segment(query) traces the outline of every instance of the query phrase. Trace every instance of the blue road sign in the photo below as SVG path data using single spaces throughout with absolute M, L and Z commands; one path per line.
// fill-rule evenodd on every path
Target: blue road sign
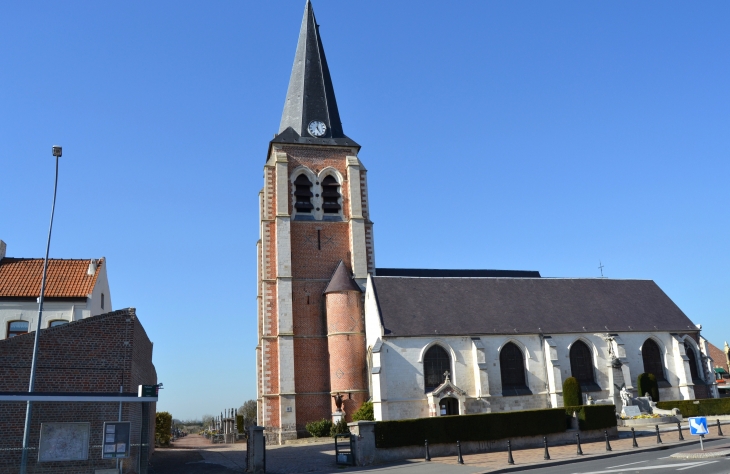
M 689 417 L 690 435 L 704 435 L 709 434 L 706 417 Z

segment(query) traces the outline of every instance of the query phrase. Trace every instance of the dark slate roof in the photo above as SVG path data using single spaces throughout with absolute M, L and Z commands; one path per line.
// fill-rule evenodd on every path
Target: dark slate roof
M 437 278 L 385 277 L 380 275 L 372 278 L 386 336 L 518 334 L 548 334 L 590 332 L 595 333 L 645 331 L 696 332 L 697 328 L 666 294 L 652 280 L 573 279 L 551 278 Z
M 334 292 L 347 291 L 355 291 L 360 292 L 362 291 L 356 282 L 354 282 L 343 262 L 341 260 L 331 278 L 329 283 L 324 292 L 325 294 Z
M 424 277 L 465 277 L 469 278 L 480 277 L 524 278 L 540 278 L 540 271 L 506 270 L 491 270 L 469 269 L 464 270 L 454 269 L 412 269 L 390 268 L 376 268 L 375 275 L 380 276 Z
M 321 39 L 311 3 L 307 1 L 301 26 L 297 47 L 278 135 L 271 142 L 276 143 L 321 144 L 359 146 L 355 142 L 347 137 L 343 131 L 332 82 Z M 324 122 L 327 128 L 324 136 L 319 138 L 313 137 L 307 131 L 308 124 L 315 120 Z

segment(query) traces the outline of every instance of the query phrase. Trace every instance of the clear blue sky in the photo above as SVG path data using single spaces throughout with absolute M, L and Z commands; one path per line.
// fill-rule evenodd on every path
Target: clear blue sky
M 368 171 L 378 267 L 538 269 L 544 276 L 596 277 L 600 258 L 608 277 L 654 279 L 716 346 L 730 338 L 730 230 L 728 206 L 730 202 L 730 4 L 726 2 L 416 2 L 315 0 L 314 5 L 334 82 L 345 132 L 363 146 L 360 156 Z M 8 256 L 41 257 L 44 251 L 53 180 L 52 144 L 64 146 L 51 257 L 60 258 L 107 258 L 114 308 L 134 306 L 155 345 L 154 360 L 164 389 L 158 407 L 186 419 L 236 406 L 255 396 L 257 198 L 268 141 L 278 129 L 305 1 L 293 1 L 139 2 L 5 2 L 0 5 L 0 237 L 8 243 Z

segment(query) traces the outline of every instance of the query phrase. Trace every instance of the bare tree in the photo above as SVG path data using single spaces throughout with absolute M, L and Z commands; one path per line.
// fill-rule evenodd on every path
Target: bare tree
M 257 405 L 255 400 L 247 400 L 238 410 L 238 414 L 243 416 L 244 420 L 244 428 L 251 426 L 255 426 L 257 423 Z

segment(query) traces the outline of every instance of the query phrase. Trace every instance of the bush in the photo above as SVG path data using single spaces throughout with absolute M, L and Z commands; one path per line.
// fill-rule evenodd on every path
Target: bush
M 308 432 L 314 437 L 325 437 L 330 436 L 331 431 L 333 427 L 333 422 L 327 419 L 323 419 L 318 421 L 307 423 L 305 427 Z
M 352 421 L 375 421 L 374 414 L 373 405 L 374 404 L 370 401 L 363 403 L 361 407 L 352 415 Z
M 576 378 L 570 377 L 565 379 L 563 383 L 563 394 L 564 406 L 579 406 L 583 405 L 582 393 L 580 385 Z
M 651 391 L 649 393 L 651 394 L 652 400 L 652 401 L 657 402 L 661 401 L 660 400 L 659 396 L 658 383 L 655 375 L 650 373 L 649 375 L 648 373 L 648 378 L 650 382 L 650 387 Z
M 333 437 L 337 434 L 349 434 L 350 432 L 344 417 L 334 424 L 332 424 L 329 435 Z
M 161 446 L 168 446 L 170 443 L 171 435 L 172 419 L 172 415 L 167 412 L 157 412 L 156 416 L 155 437 Z
M 675 408 L 679 409 L 683 417 L 725 415 L 730 414 L 730 398 L 724 398 L 720 399 L 687 400 L 675 401 L 665 401 L 657 403 L 657 407 L 662 409 L 669 410 Z
M 243 415 L 236 415 L 236 425 L 238 432 L 239 433 L 243 435 L 244 431 L 243 427 L 244 421 Z
M 614 405 L 585 405 L 581 406 L 565 407 L 566 416 L 572 417 L 573 411 L 577 412 L 578 421 L 580 430 L 591 430 L 606 429 L 612 427 L 617 426 L 616 410 Z
M 376 448 L 388 448 L 417 445 L 423 445 L 425 439 L 431 444 L 444 443 L 454 443 L 458 440 L 463 441 L 487 441 L 522 436 L 546 435 L 565 431 L 565 408 L 493 413 L 471 415 L 447 416 L 391 421 L 382 421 L 374 423 Z

